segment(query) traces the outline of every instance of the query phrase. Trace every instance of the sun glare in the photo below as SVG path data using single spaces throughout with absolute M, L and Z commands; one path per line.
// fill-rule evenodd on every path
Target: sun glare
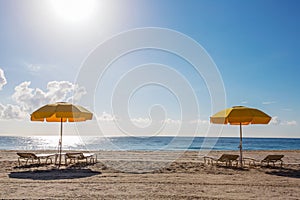
M 87 20 L 94 14 L 96 6 L 97 1 L 95 0 L 51 0 L 50 2 L 52 7 L 54 11 L 60 19 L 69 22 L 81 22 Z

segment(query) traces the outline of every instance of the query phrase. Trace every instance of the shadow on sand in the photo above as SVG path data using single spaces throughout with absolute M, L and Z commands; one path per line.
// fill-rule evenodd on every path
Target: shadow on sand
M 102 173 L 97 171 L 93 171 L 90 169 L 80 169 L 69 168 L 65 169 L 55 169 L 27 171 L 11 172 L 8 176 L 11 178 L 23 179 L 42 180 L 53 180 L 68 179 L 72 179 L 89 177 L 101 174 Z
M 300 178 L 300 170 L 296 169 L 286 168 L 281 168 L 283 169 L 274 170 L 266 172 L 266 174 L 281 176 L 285 177 L 296 178 Z

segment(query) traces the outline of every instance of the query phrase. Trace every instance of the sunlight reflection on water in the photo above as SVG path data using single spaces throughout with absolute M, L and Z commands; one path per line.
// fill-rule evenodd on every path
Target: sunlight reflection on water
M 59 136 L 30 136 L 32 137 L 22 138 L 23 140 L 25 139 L 24 145 L 19 146 L 19 148 L 26 150 L 31 150 L 35 149 L 40 150 L 49 150 L 58 149 Z M 84 147 L 84 143 L 83 142 L 79 136 L 64 136 L 62 139 L 62 145 L 64 150 L 85 149 L 83 148 L 78 148 L 80 147 Z

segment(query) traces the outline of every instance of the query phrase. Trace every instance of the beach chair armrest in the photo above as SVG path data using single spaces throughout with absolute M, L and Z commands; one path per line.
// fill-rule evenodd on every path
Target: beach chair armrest
M 248 162 L 250 167 L 251 163 L 255 166 L 258 164 L 256 163 L 260 163 L 260 160 L 253 158 L 247 157 L 243 157 L 243 161 L 245 165 L 246 162 Z
M 83 153 L 83 157 L 86 158 L 92 157 L 96 154 L 92 153 Z
M 217 158 L 209 156 L 204 156 L 204 159 L 208 159 L 215 160 L 215 161 L 218 160 Z
M 251 161 L 260 162 L 258 159 L 247 157 L 243 157 L 243 160 L 247 160 Z
M 44 159 L 49 158 L 53 156 L 55 156 L 55 154 L 36 154 L 37 159 L 38 158 L 40 158 Z
M 204 159 L 204 163 L 206 163 L 210 164 L 211 163 L 212 165 L 213 161 L 217 161 L 217 159 L 213 157 L 209 156 L 205 156 L 203 157 Z

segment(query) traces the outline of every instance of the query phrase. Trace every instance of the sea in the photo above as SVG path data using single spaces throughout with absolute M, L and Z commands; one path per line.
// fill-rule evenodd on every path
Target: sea
M 63 150 L 82 150 L 97 151 L 101 150 L 106 151 L 126 151 L 130 150 L 135 151 L 157 151 L 161 150 L 172 151 L 189 151 L 212 150 L 238 150 L 240 138 L 238 137 L 96 137 L 88 136 L 84 137 L 80 136 L 63 136 L 62 145 L 63 143 Z M 0 136 L 0 150 L 56 150 L 58 147 L 58 136 L 30 136 L 26 137 L 12 136 Z M 243 138 L 243 150 L 300 150 L 300 138 Z

